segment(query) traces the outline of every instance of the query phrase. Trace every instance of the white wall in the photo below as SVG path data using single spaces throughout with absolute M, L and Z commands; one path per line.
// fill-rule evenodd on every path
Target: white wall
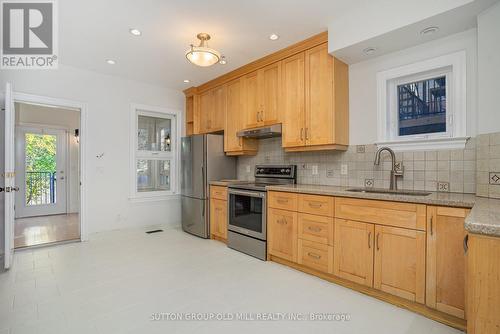
M 67 189 L 68 198 L 67 209 L 67 213 L 75 213 L 79 212 L 79 205 L 80 201 L 79 194 L 80 190 L 79 181 L 79 145 L 76 141 L 74 135 L 74 129 L 80 129 L 80 114 L 78 111 L 59 108 L 53 108 L 44 106 L 22 103 L 16 103 L 15 107 L 16 111 L 16 125 L 30 124 L 37 124 L 45 126 L 53 126 L 66 129 L 68 148 L 68 152 L 67 160 L 69 164 L 66 168 L 67 178 L 68 178 Z M 16 147 L 16 155 L 24 152 L 17 152 L 17 145 Z
M 12 82 L 14 91 L 26 93 L 85 102 L 88 107 L 86 148 L 83 157 L 87 172 L 87 224 L 89 233 L 125 227 L 158 224 L 178 224 L 180 220 L 180 202 L 177 197 L 166 201 L 144 202 L 132 202 L 128 199 L 129 193 L 129 126 L 130 104 L 137 103 L 183 110 L 184 98 L 181 92 L 79 69 L 62 65 L 56 70 L 46 70 L 0 71 L 0 86 L 4 87 L 6 82 Z M 95 156 L 105 153 L 101 160 Z
M 467 135 L 476 135 L 476 100 L 477 54 L 476 45 L 477 37 L 475 28 L 467 31 L 453 35 L 434 41 L 358 63 L 349 66 L 350 140 L 351 145 L 376 143 L 377 137 L 377 85 L 376 78 L 377 72 L 450 53 L 465 49 L 467 56 Z
M 364 1 L 362 10 L 357 7 L 350 12 L 338 17 L 328 25 L 329 39 L 329 52 L 332 53 L 338 50 L 403 27 L 472 2 L 472 0 L 421 0 L 417 1 L 409 0 L 378 0 L 376 1 Z
M 479 112 L 478 119 L 478 134 L 482 134 L 500 132 L 500 107 L 498 102 L 500 73 L 500 2 L 478 16 L 478 108 Z

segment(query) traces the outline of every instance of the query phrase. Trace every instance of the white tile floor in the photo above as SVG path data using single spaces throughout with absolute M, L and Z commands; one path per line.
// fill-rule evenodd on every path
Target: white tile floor
M 385 333 L 412 334 L 461 333 L 453 329 L 410 312 L 272 262 L 263 262 L 229 249 L 219 242 L 199 239 L 176 229 L 167 230 L 163 233 L 148 235 L 138 229 L 133 230 L 108 232 L 94 235 L 89 242 L 69 244 L 15 253 L 15 266 L 8 272 L 0 273 L 0 334 L 37 333 L 97 333 L 101 334 L 124 333 L 256 333 Z M 323 313 L 347 313 L 352 318 L 347 322 L 321 321 L 150 321 L 153 312 L 170 312 L 191 313 L 195 312 L 256 313 L 266 312 Z

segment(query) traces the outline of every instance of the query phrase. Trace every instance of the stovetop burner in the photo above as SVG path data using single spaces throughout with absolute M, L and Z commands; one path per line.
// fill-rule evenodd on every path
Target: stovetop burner
M 229 188 L 249 190 L 260 191 L 265 191 L 267 186 L 271 185 L 288 184 L 295 184 L 297 179 L 296 172 L 296 165 L 257 165 L 255 168 L 255 181 L 246 183 L 229 184 Z

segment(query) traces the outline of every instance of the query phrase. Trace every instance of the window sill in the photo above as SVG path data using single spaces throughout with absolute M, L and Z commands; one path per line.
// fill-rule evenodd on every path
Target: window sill
M 173 194 L 167 194 L 159 196 L 142 196 L 144 197 L 138 196 L 133 196 L 129 197 L 129 201 L 133 203 L 153 202 L 164 201 L 176 200 L 180 198 L 181 197 L 177 194 L 171 193 Z
M 471 137 L 457 137 L 455 138 L 447 138 L 425 139 L 414 140 L 396 141 L 377 142 L 376 144 L 378 148 L 383 147 L 388 147 L 395 151 L 420 151 L 439 150 L 443 150 L 464 149 L 467 141 Z

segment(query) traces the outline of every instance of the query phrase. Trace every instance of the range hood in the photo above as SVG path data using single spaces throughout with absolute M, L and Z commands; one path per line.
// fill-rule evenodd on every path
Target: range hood
M 236 133 L 238 137 L 249 138 L 256 138 L 261 139 L 268 138 L 277 137 L 281 136 L 282 130 L 282 125 L 280 124 L 273 124 L 275 125 L 266 126 L 255 128 L 242 130 Z

